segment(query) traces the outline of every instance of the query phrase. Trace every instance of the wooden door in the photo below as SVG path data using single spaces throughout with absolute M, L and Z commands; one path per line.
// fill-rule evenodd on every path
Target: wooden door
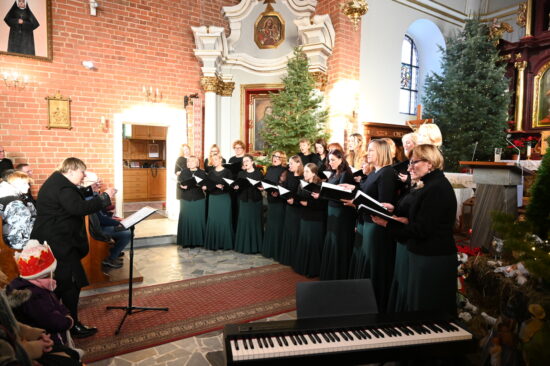
M 147 180 L 148 186 L 148 200 L 164 200 L 166 196 L 166 169 L 156 168 L 148 169 L 148 176 Z

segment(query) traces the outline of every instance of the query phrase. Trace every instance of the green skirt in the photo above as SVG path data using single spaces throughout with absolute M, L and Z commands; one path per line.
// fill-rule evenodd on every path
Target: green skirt
M 355 278 L 364 278 L 371 279 L 377 301 L 379 312 L 386 312 L 388 301 L 393 276 L 395 260 L 395 242 L 384 227 L 368 222 L 364 222 L 362 231 L 363 233 L 361 250 L 354 259 L 356 269 Z
M 457 259 L 456 254 L 441 256 L 427 256 L 419 255 L 409 252 L 409 260 L 407 306 L 406 311 L 444 311 L 455 317 L 457 312 L 456 300 L 457 282 Z
M 274 258 L 280 263 L 286 265 L 291 265 L 293 261 L 295 249 L 299 236 L 300 224 L 299 226 L 300 218 L 300 208 L 297 206 L 287 205 L 285 212 L 285 218 L 283 228 L 283 232 L 279 257 Z
M 406 304 L 408 287 L 409 265 L 409 253 L 406 245 L 397 242 L 393 280 L 391 285 L 387 311 L 388 313 L 397 312 L 406 312 Z
M 222 249 L 229 250 L 233 249 L 233 234 L 231 210 L 231 199 L 228 193 L 224 194 L 218 195 L 209 195 L 208 204 L 208 215 L 206 227 L 205 242 L 205 248 L 213 250 Z
M 263 242 L 261 250 L 262 255 L 267 258 L 275 258 L 279 257 L 281 242 L 283 233 L 285 212 L 285 203 L 281 201 L 277 202 L 268 203 L 267 208 L 267 212 L 266 225 Z
M 250 254 L 259 253 L 262 242 L 262 201 L 255 202 L 253 201 L 239 201 L 239 215 L 235 239 L 235 250 L 241 253 Z
M 355 211 L 349 207 L 340 206 L 336 207 L 329 205 L 328 209 L 327 226 L 321 263 L 320 276 L 320 280 L 339 280 L 348 278 L 349 264 L 353 246 L 355 222 L 356 218 Z
M 355 233 L 354 240 L 354 244 L 351 255 L 349 268 L 348 279 L 357 279 L 361 278 L 360 275 L 360 269 L 358 268 L 359 262 L 357 258 L 361 256 L 361 248 L 362 244 L 363 232 L 363 227 L 364 223 L 362 221 L 357 223 Z
M 202 199 L 194 201 L 189 201 L 181 199 L 180 202 L 180 211 L 178 223 L 177 238 L 177 244 L 186 247 L 204 246 L 205 227 L 206 225 L 205 218 L 205 199 Z
M 300 224 L 299 237 L 296 248 L 292 268 L 298 273 L 310 277 L 315 277 L 319 275 L 320 270 L 325 230 L 325 226 L 323 221 L 308 221 L 301 219 Z

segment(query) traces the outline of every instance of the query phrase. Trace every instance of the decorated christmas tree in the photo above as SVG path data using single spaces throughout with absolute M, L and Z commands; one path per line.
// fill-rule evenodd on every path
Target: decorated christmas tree
M 530 201 L 526 212 L 528 220 L 533 224 L 535 234 L 536 234 L 544 240 L 549 239 L 550 225 L 550 148 L 548 148 L 542 160 L 539 168 L 537 172 L 536 178 L 530 192 Z M 550 137 L 548 141 L 550 142 Z
M 462 32 L 447 40 L 447 46 L 443 52 L 441 73 L 428 76 L 425 85 L 424 102 L 426 117 L 433 118 L 442 131 L 446 170 L 459 170 L 459 160 L 471 160 L 474 149 L 477 145 L 475 160 L 492 160 L 495 147 L 503 146 L 504 141 L 509 101 L 508 86 L 504 66 L 499 60 L 498 50 L 489 35 L 488 26 L 477 19 L 468 19 Z
M 298 151 L 300 138 L 308 138 L 311 142 L 320 137 L 325 137 L 324 128 L 328 115 L 327 109 L 322 108 L 323 96 L 315 88 L 315 81 L 308 71 L 308 60 L 306 54 L 302 52 L 300 48 L 295 48 L 293 57 L 288 61 L 287 74 L 283 79 L 284 88 L 280 93 L 272 95 L 272 114 L 267 116 L 265 122 L 265 127 L 262 133 L 268 154 L 276 150 L 283 150 L 289 157 Z

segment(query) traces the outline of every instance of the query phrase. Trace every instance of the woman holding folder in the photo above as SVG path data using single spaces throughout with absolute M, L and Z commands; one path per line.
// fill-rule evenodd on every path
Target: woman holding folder
M 362 213 L 361 236 L 361 246 L 354 248 L 351 259 L 349 277 L 358 279 L 363 278 L 371 279 L 375 293 L 379 310 L 385 311 L 392 281 L 395 256 L 395 242 L 385 229 L 373 223 L 369 214 Z M 369 143 L 367 153 L 367 162 L 375 168 L 360 185 L 360 190 L 375 200 L 382 202 L 395 203 L 397 184 L 396 174 L 392 167 L 392 160 L 390 146 L 385 140 L 375 139 Z
M 179 184 L 182 191 L 180 205 L 180 211 L 178 223 L 177 240 L 177 244 L 184 247 L 204 246 L 204 236 L 206 223 L 205 208 L 205 194 L 198 182 L 206 179 L 206 173 L 202 170 L 198 168 L 199 160 L 194 156 L 187 157 L 187 169 L 181 171 L 178 177 Z
M 453 227 L 455 220 L 457 203 L 452 186 L 443 174 L 444 158 L 436 146 L 424 144 L 416 146 L 413 150 L 408 169 L 412 180 L 418 181 L 416 185 L 411 191 L 412 198 L 408 212 L 408 217 L 396 217 L 397 221 L 384 219 L 373 216 L 372 220 L 377 224 L 383 226 L 401 242 L 406 242 L 409 256 L 408 283 L 406 305 L 406 311 L 443 311 L 456 315 L 456 283 L 457 269 L 456 248 L 453 236 Z M 386 205 L 389 210 L 393 209 L 393 205 Z
M 264 257 L 269 258 L 274 258 L 278 257 L 278 252 L 280 248 L 280 244 L 282 239 L 285 210 L 285 203 L 280 197 L 278 190 L 266 190 L 267 200 L 267 210 L 266 225 L 261 252 Z M 287 158 L 285 152 L 279 150 L 272 153 L 272 165 L 268 167 L 264 180 L 267 183 L 275 186 L 282 185 L 286 179 L 287 175 Z
M 208 214 L 205 233 L 205 248 L 213 250 L 221 249 L 228 250 L 233 249 L 233 237 L 234 237 L 232 225 L 231 199 L 229 193 L 227 184 L 223 178 L 231 178 L 232 176 L 230 171 L 222 166 L 222 158 L 220 154 L 211 156 L 211 162 L 213 167 L 208 174 L 206 182 L 204 182 L 203 187 L 207 187 L 209 193 L 208 198 Z
M 319 198 L 315 192 L 299 189 L 297 197 L 300 204 L 300 222 L 299 237 L 292 266 L 297 273 L 310 277 L 315 277 L 319 275 L 322 255 L 325 231 L 325 224 L 327 205 L 327 201 Z M 308 163 L 304 168 L 304 181 L 315 187 L 321 186 L 321 180 L 318 175 L 318 166 L 314 163 Z
M 354 209 L 350 207 L 344 206 L 342 202 L 334 200 L 328 201 L 327 228 L 324 243 L 320 273 L 320 280 L 336 280 L 348 278 L 349 262 L 353 245 L 353 239 L 356 214 Z M 327 182 L 336 185 L 345 184 L 353 185 L 354 182 L 352 172 L 345 158 L 344 153 L 340 150 L 335 150 L 329 153 L 329 164 L 333 173 Z
M 296 196 L 300 182 L 303 177 L 303 167 L 301 158 L 297 155 L 295 155 L 290 158 L 287 179 L 284 186 L 289 192 L 285 197 L 287 205 L 285 209 L 285 218 L 283 226 L 283 234 L 279 253 L 279 257 L 273 258 L 282 264 L 289 265 L 292 263 L 296 244 L 299 236 L 299 225 L 298 225 L 300 218 L 299 214 L 300 206 Z
M 247 254 L 259 253 L 262 242 L 262 201 L 261 186 L 254 185 L 254 181 L 260 182 L 262 178 L 262 174 L 259 170 L 255 168 L 252 156 L 248 155 L 244 155 L 242 162 L 242 170 L 238 175 L 236 184 L 233 188 L 238 192 L 239 210 L 239 215 L 235 238 L 235 251 Z

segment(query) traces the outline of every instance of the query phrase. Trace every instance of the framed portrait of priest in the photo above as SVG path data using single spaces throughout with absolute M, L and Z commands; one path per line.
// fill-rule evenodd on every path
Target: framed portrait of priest
M 548 62 L 542 66 L 537 73 L 534 78 L 533 110 L 532 119 L 532 127 L 550 127 L 550 62 Z
M 42 59 L 48 61 L 52 61 L 51 16 L 51 0 L 4 0 L 0 2 L 0 15 L 2 20 L 0 23 L 0 53 L 4 54 Z

